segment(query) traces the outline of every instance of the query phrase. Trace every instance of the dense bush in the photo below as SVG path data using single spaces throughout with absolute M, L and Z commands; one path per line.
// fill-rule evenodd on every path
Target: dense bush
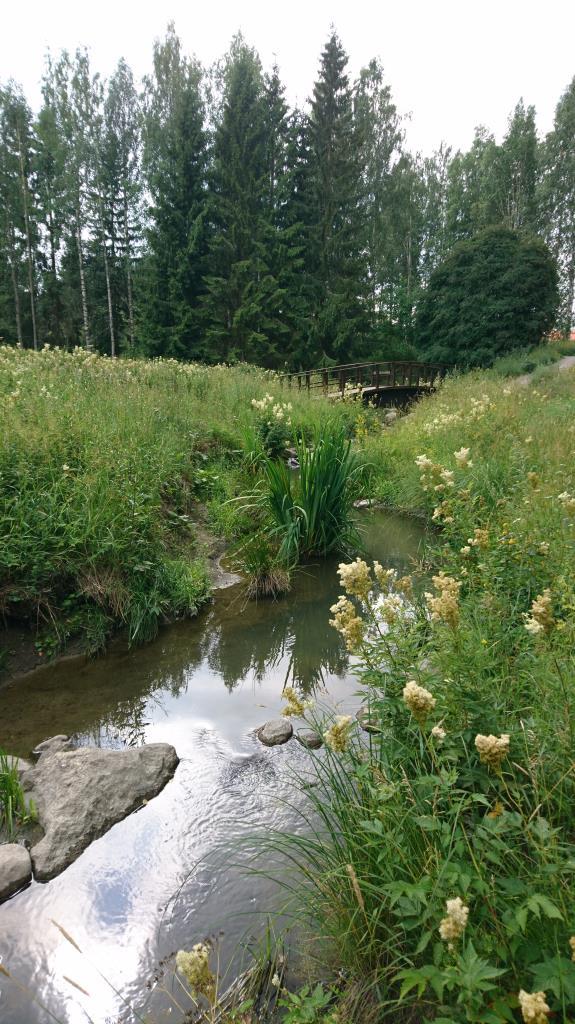
M 435 361 L 465 367 L 490 365 L 497 358 L 515 349 L 537 344 L 552 326 L 558 299 L 556 264 L 542 239 L 521 235 L 501 225 L 486 229 L 470 239 L 457 244 L 443 263 L 434 270 L 419 304 L 416 326 L 417 345 L 426 357 Z

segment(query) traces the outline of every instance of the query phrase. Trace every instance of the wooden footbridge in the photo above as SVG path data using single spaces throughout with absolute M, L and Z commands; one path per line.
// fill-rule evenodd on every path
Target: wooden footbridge
M 433 391 L 450 368 L 443 365 L 409 361 L 386 361 L 348 364 L 280 375 L 280 380 L 283 387 L 307 392 L 310 396 L 323 395 L 331 399 L 360 398 L 364 402 L 382 406 L 391 405 L 405 405 L 424 394 Z

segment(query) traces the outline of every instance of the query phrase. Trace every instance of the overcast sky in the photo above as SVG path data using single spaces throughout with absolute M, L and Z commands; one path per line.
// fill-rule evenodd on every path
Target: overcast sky
M 19 0 L 2 0 L 0 31 L 0 81 L 12 77 L 22 84 L 33 107 L 39 104 L 39 85 L 45 52 L 85 45 L 90 49 L 95 69 L 109 75 L 120 56 L 125 57 L 138 78 L 149 69 L 153 39 L 164 34 L 166 23 L 172 18 L 186 50 L 208 65 L 226 50 L 232 35 L 240 28 L 268 67 L 276 57 L 291 101 L 303 101 L 309 96 L 318 65 L 318 58 L 332 21 L 349 55 L 352 75 L 373 56 L 380 56 L 399 111 L 413 115 L 407 129 L 410 148 L 430 153 L 443 139 L 455 147 L 469 147 L 475 126 L 483 123 L 501 137 L 509 113 L 520 96 L 537 107 L 539 131 L 549 131 L 557 100 L 575 74 L 575 0 L 331 0 L 286 0 L 282 3 L 259 0 L 169 0 L 151 3 L 144 0 Z

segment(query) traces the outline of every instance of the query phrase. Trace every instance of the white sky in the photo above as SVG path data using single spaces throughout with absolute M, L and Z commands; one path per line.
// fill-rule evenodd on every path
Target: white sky
M 507 116 L 520 96 L 537 107 L 539 131 L 549 131 L 557 101 L 575 73 L 575 0 L 377 0 L 292 0 L 269 2 L 262 0 L 147 0 L 19 0 L 2 0 L 0 7 L 0 81 L 13 77 L 22 84 L 33 107 L 40 102 L 39 84 L 45 51 L 87 45 L 91 52 L 94 69 L 109 75 L 120 56 L 124 56 L 138 78 L 150 68 L 153 38 L 163 35 L 168 20 L 173 19 L 185 49 L 207 65 L 226 50 L 231 37 L 240 27 L 250 44 L 258 49 L 265 67 L 277 58 L 290 101 L 303 101 L 310 94 L 322 47 L 333 20 L 349 55 L 352 75 L 373 56 L 381 57 L 399 111 L 413 114 L 407 131 L 410 147 L 428 153 L 444 140 L 456 147 L 469 147 L 476 124 L 483 123 L 500 137 L 505 129 Z

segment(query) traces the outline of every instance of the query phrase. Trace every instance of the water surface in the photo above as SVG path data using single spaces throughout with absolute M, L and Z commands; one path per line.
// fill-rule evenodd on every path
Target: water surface
M 241 583 L 217 594 L 213 603 L 196 619 L 165 629 L 152 645 L 129 651 L 119 648 L 100 660 L 86 663 L 68 662 L 41 669 L 0 692 L 0 747 L 25 757 L 42 738 L 64 732 L 80 743 L 120 748 L 145 742 L 172 742 L 181 759 L 174 778 L 158 797 L 97 840 L 62 875 L 46 884 L 35 884 L 0 907 L 0 958 L 66 1024 L 94 1021 L 133 1021 L 122 1000 L 100 979 L 94 964 L 132 1005 L 150 1007 L 154 1022 L 175 1019 L 165 998 L 146 988 L 163 956 L 221 931 L 222 961 L 229 960 L 240 938 L 261 932 L 264 911 L 278 905 L 278 887 L 239 868 L 238 840 L 243 838 L 242 857 L 255 845 L 248 839 L 264 829 L 301 827 L 287 801 L 294 803 L 293 769 L 305 771 L 310 755 L 294 741 L 278 748 L 263 748 L 253 730 L 281 711 L 283 686 L 288 682 L 343 713 L 357 709 L 356 680 L 338 634 L 328 625 L 329 607 L 338 596 L 337 562 L 327 560 L 298 572 L 290 595 L 277 602 L 245 603 Z M 421 552 L 423 533 L 418 523 L 379 512 L 362 516 L 367 551 L 386 565 L 405 571 Z M 0 1021 L 4 1024 L 44 1024 L 50 1017 L 0 974 Z M 62 937 L 50 919 L 60 922 L 86 954 L 82 957 Z M 88 999 L 64 979 L 71 978 L 91 994 Z

